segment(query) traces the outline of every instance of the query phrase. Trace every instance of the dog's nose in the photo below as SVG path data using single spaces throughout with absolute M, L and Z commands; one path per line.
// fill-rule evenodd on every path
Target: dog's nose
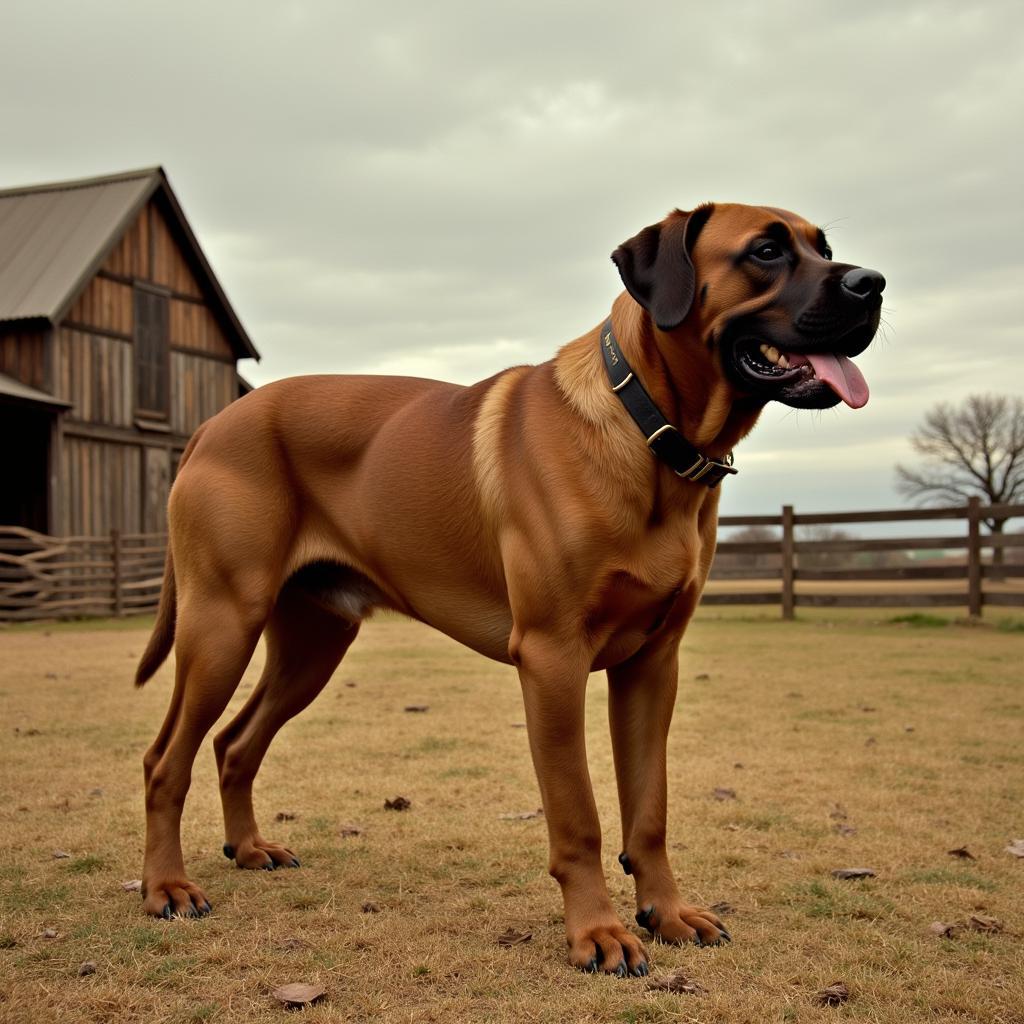
M 846 292 L 857 299 L 864 300 L 880 296 L 884 290 L 886 282 L 882 274 L 874 270 L 862 268 L 855 268 L 846 272 L 841 280 L 842 286 Z

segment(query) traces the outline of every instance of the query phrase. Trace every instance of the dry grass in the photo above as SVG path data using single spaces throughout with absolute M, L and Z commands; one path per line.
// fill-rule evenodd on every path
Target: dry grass
M 308 1020 L 725 1022 L 830 1021 L 1021 1023 L 1023 1019 L 1024 864 L 1002 850 L 1011 838 L 1024 836 L 1024 635 L 1012 628 L 872 624 L 865 613 L 830 613 L 792 623 L 709 610 L 694 624 L 685 644 L 680 705 L 671 742 L 671 852 L 685 891 L 697 900 L 735 905 L 727 919 L 736 942 L 726 949 L 651 947 L 656 973 L 681 967 L 706 990 L 702 995 L 645 992 L 644 982 L 578 975 L 566 967 L 557 888 L 545 873 L 546 843 L 543 821 L 501 821 L 498 815 L 538 805 L 515 675 L 414 624 L 386 619 L 371 623 L 320 700 L 281 734 L 258 781 L 257 802 L 266 834 L 295 846 L 304 860 L 300 871 L 238 872 L 222 857 L 218 798 L 209 746 L 198 759 L 183 831 L 187 862 L 215 905 L 213 917 L 196 923 L 147 921 L 121 881 L 139 877 L 143 826 L 140 759 L 167 705 L 169 671 L 136 694 L 128 682 L 146 626 L 17 629 L 0 634 L 0 807 L 5 851 L 0 867 L 0 1018 L 6 1021 L 252 1022 L 284 1019 L 268 993 L 286 981 L 322 982 L 330 1001 L 303 1013 Z M 618 839 L 602 677 L 594 677 L 590 695 L 590 750 L 613 899 L 631 921 L 631 888 L 615 863 Z M 1004 920 L 1006 932 L 936 939 L 927 926 L 981 912 Z M 839 1008 L 816 1006 L 813 993 L 840 978 L 850 987 L 851 1001 Z M 874 867 L 877 879 L 834 882 L 831 868 Z M 533 931 L 533 942 L 502 950 L 495 941 L 508 928 Z M 410 812 L 385 812 L 382 801 L 401 793 L 412 800 Z M 956 860 L 945 852 L 966 842 L 977 860 Z M 338 838 L 346 821 L 365 827 L 359 838 Z M 713 801 L 715 786 L 735 789 L 736 801 Z M 258 663 L 249 670 L 235 705 L 255 680 Z M 296 820 L 274 824 L 278 811 L 295 811 Z M 837 802 L 847 811 L 845 822 L 829 817 Z M 403 713 L 413 703 L 430 705 L 426 714 Z M 364 900 L 376 901 L 380 913 L 361 913 Z M 855 826 L 856 835 L 840 836 L 836 824 Z M 97 972 L 77 976 L 88 959 Z

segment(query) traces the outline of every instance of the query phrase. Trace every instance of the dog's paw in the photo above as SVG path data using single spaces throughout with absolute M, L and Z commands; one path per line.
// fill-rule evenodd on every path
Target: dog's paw
M 649 903 L 642 906 L 636 915 L 637 923 L 664 942 L 678 944 L 693 943 L 700 946 L 715 945 L 732 941 L 731 936 L 725 926 L 715 914 L 706 909 L 676 902 L 663 907 L 656 904 Z
M 290 850 L 281 845 L 257 838 L 244 840 L 236 845 L 224 844 L 223 851 L 226 858 L 234 860 L 239 868 L 258 870 L 274 870 L 280 867 L 299 868 L 300 864 L 299 858 Z
M 196 918 L 205 916 L 211 912 L 212 907 L 202 890 L 188 879 L 182 878 L 143 885 L 143 910 L 152 916 L 166 919 L 179 918 Z
M 650 973 L 646 951 L 641 941 L 617 921 L 579 930 L 568 936 L 570 964 L 587 973 L 603 973 L 622 977 L 633 976 L 642 977 Z

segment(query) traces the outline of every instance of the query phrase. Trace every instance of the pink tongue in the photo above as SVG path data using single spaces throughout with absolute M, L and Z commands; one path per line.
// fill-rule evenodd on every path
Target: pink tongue
M 808 353 L 804 356 L 798 355 L 789 355 L 790 365 L 800 365 L 804 362 L 809 362 L 817 378 L 831 387 L 840 398 L 851 408 L 861 408 L 867 403 L 869 396 L 869 389 L 866 381 L 859 369 L 848 357 L 841 355 Z

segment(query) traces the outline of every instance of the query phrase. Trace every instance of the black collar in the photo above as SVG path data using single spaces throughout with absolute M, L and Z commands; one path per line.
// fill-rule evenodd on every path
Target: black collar
M 604 362 L 612 389 L 641 430 L 652 452 L 682 478 L 714 488 L 727 475 L 736 473 L 731 452 L 720 462 L 704 455 L 685 439 L 675 426 L 666 419 L 630 367 L 616 340 L 610 317 L 601 328 L 600 344 Z

